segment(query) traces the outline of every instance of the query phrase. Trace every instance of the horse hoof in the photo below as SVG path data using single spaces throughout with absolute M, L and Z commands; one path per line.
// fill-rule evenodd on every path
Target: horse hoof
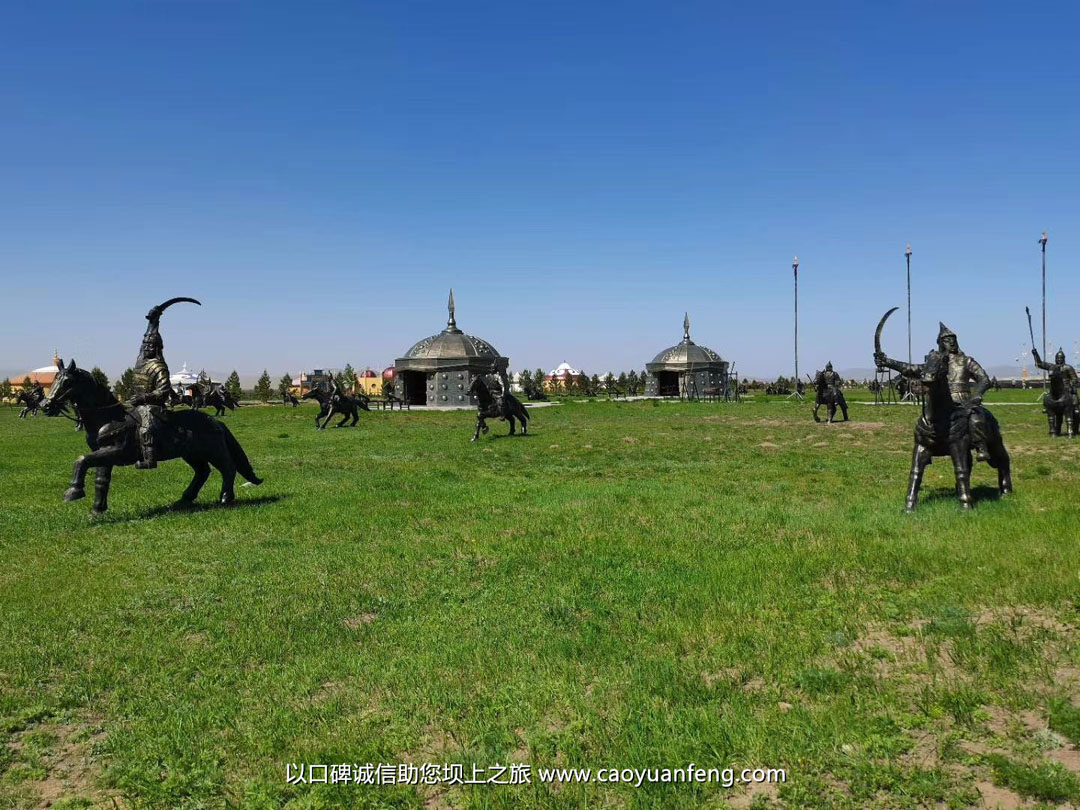
M 85 497 L 85 490 L 81 488 L 71 487 L 66 492 L 63 500 L 66 502 L 76 501 Z

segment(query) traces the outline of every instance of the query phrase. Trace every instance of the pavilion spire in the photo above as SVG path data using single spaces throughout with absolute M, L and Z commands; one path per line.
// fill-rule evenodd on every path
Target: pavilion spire
M 690 321 L 688 313 L 684 313 L 684 342 L 690 342 Z
M 448 302 L 448 311 L 449 315 L 447 325 L 447 331 L 454 332 L 459 331 L 456 323 L 455 314 L 455 302 L 452 287 L 450 290 Z

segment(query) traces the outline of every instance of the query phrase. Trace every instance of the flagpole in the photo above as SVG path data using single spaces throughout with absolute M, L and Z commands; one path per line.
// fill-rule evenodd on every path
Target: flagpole
M 794 274 L 794 360 L 795 374 L 793 384 L 793 390 L 791 396 L 799 400 L 804 399 L 799 392 L 798 347 L 798 273 L 799 261 L 797 255 L 793 259 L 792 267 Z
M 907 328 L 908 336 L 908 363 L 912 363 L 911 318 L 911 289 L 910 266 L 912 253 L 912 249 L 909 242 L 906 247 L 905 252 L 907 271 Z
M 1042 356 L 1044 363 L 1046 359 L 1046 246 L 1048 239 L 1046 230 L 1044 230 L 1040 239 L 1042 264 Z M 1047 380 L 1047 373 L 1044 369 L 1044 387 Z

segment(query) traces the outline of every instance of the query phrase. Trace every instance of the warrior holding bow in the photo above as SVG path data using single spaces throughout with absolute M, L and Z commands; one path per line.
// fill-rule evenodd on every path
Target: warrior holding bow
M 177 297 L 152 308 L 146 316 L 148 322 L 134 370 L 135 374 L 134 394 L 129 401 L 138 424 L 138 436 L 140 445 L 141 457 L 135 464 L 136 469 L 154 469 L 157 465 L 157 444 L 163 433 L 162 425 L 167 416 L 167 409 L 172 400 L 173 392 L 170 380 L 170 372 L 163 355 L 163 341 L 159 329 L 160 315 L 172 304 L 183 301 L 199 304 L 194 298 Z
M 948 361 L 947 377 L 950 396 L 954 404 L 967 413 L 971 440 L 979 461 L 989 461 L 989 456 L 986 446 L 986 432 L 984 412 L 980 409 L 985 393 L 990 387 L 990 378 L 978 362 L 959 349 L 956 335 L 942 323 L 939 323 L 939 333 L 937 341 L 937 351 Z M 922 365 L 906 363 L 889 358 L 879 351 L 875 356 L 875 361 L 879 367 L 891 368 L 906 377 L 918 379 L 922 376 Z

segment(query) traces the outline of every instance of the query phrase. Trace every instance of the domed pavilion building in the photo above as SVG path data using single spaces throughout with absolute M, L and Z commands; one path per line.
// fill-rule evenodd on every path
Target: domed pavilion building
M 684 336 L 681 342 L 658 353 L 651 362 L 646 364 L 646 375 L 645 390 L 646 396 L 666 396 L 695 399 L 704 397 L 707 388 L 723 392 L 728 382 L 729 363 L 713 350 L 694 343 L 690 337 L 690 321 L 687 313 L 684 317 Z
M 449 316 L 446 328 L 438 334 L 423 339 L 412 346 L 404 356 L 395 360 L 394 388 L 395 395 L 407 401 L 410 406 L 446 407 L 476 407 L 476 401 L 468 392 L 474 378 L 508 368 L 508 358 L 501 356 L 491 344 L 477 337 L 466 334 L 456 326 L 454 297 L 451 289 L 448 304 Z

